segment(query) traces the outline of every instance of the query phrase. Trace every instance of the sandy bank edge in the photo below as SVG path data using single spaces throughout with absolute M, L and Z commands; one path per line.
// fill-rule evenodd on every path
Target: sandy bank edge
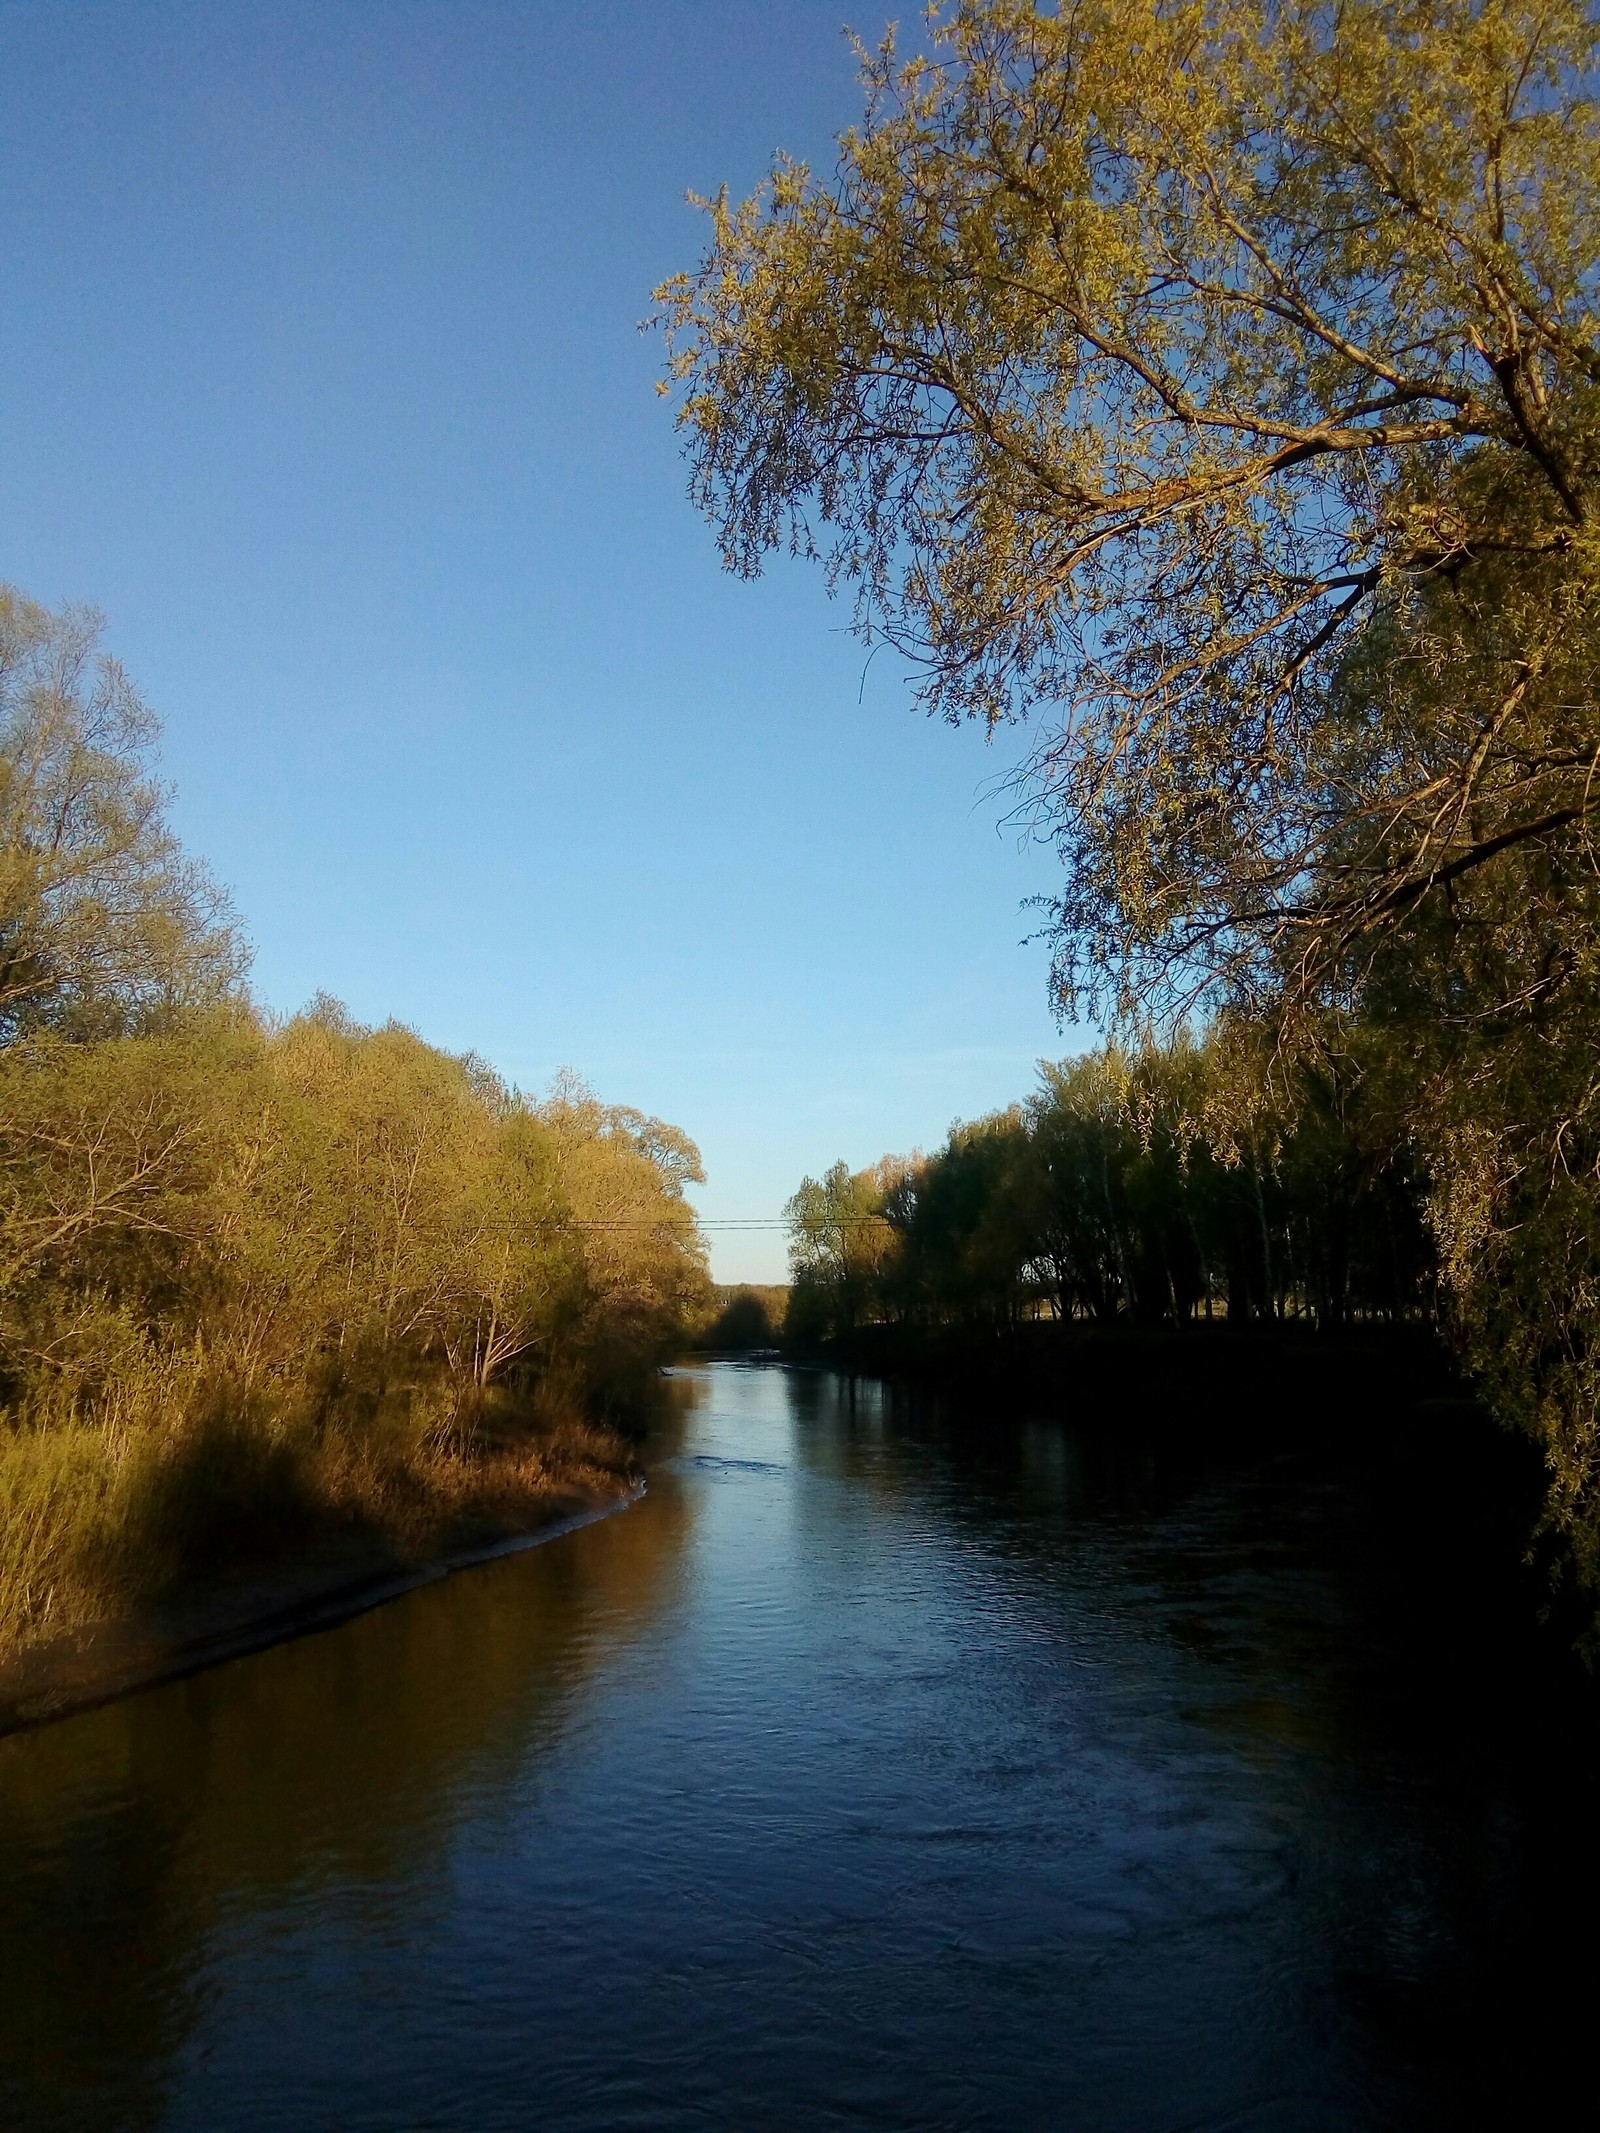
M 496 1533 L 413 1564 L 376 1549 L 290 1565 L 245 1585 L 226 1586 L 137 1617 L 92 1624 L 27 1649 L 0 1665 L 0 1736 L 32 1729 L 295 1638 L 327 1629 L 463 1569 L 542 1545 L 635 1505 L 646 1492 L 641 1477 L 617 1494 L 573 1489 L 561 1491 L 549 1518 L 530 1529 Z

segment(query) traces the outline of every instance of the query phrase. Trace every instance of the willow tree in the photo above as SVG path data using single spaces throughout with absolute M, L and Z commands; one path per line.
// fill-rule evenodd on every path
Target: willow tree
M 1048 13 L 1028 0 L 964 0 L 935 15 L 924 55 L 864 54 L 868 109 L 827 176 L 784 161 L 748 202 L 711 201 L 712 243 L 700 266 L 659 291 L 697 497 L 737 571 L 784 547 L 818 558 L 856 601 L 857 626 L 909 655 L 927 709 L 951 720 L 1031 721 L 1023 805 L 1065 864 L 1052 915 L 1061 1006 L 1126 1015 L 1244 1007 L 1246 1025 L 1311 1028 L 1341 1071 L 1381 1066 L 1432 1173 L 1434 1220 L 1470 1350 L 1502 1409 L 1541 1439 L 1551 1474 L 1551 1517 L 1588 1585 L 1600 1593 L 1600 896 L 1592 833 L 1600 788 L 1600 184 L 1596 10 L 1581 0 L 1080 0 Z M 1368 1019 L 1352 1050 L 1337 1031 L 1351 1005 Z
M 1600 403 L 1600 165 L 1592 10 L 1580 0 L 1208 0 L 1082 0 L 1048 14 L 1026 0 L 965 0 L 936 16 L 926 56 L 864 55 L 868 108 L 828 177 L 786 160 L 742 206 L 718 197 L 703 263 L 659 290 L 698 498 L 736 571 L 785 546 L 819 558 L 856 596 L 858 626 L 913 658 L 927 709 L 952 720 L 1037 718 L 1029 801 L 1067 868 L 1054 915 L 1063 1006 L 1181 1005 L 1263 987 L 1348 998 L 1381 940 L 1512 852 L 1585 864 L 1600 763 L 1594 680 Z

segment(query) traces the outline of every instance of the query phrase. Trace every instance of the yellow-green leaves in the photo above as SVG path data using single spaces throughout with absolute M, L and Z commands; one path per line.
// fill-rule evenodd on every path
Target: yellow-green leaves
M 182 854 L 165 820 L 165 792 L 146 766 L 156 724 L 115 662 L 96 654 L 99 618 L 82 610 L 53 614 L 0 585 L 0 1045 L 24 1029 L 55 1028 L 86 1035 L 154 1024 L 182 1009 L 218 1000 L 237 982 L 246 959 L 224 895 L 203 868 Z
M 327 997 L 283 1026 L 261 1017 L 237 988 L 243 960 L 222 897 L 175 843 L 147 765 L 156 725 L 118 668 L 96 657 L 93 617 L 50 614 L 0 587 L 0 1645 L 67 1612 L 81 1616 L 242 1547 L 303 1539 L 318 1522 L 364 1519 L 394 1543 L 469 1509 L 477 1516 L 523 1518 L 555 1481 L 590 1476 L 599 1442 L 578 1419 L 635 1398 L 700 1309 L 707 1286 L 702 1245 L 682 1188 L 700 1177 L 698 1152 L 679 1130 L 566 1085 L 541 1104 L 508 1089 L 480 1060 L 446 1055 L 398 1025 L 366 1030 Z
M 915 659 L 928 709 L 951 718 L 1037 718 L 1029 802 L 1067 867 L 1054 915 L 1064 1005 L 1213 1001 L 1237 986 L 1349 995 L 1379 935 L 1445 878 L 1458 882 L 1513 843 L 1558 840 L 1594 805 L 1592 689 L 1537 686 L 1494 726 L 1517 672 L 1588 639 L 1597 584 L 1589 534 L 1600 449 L 1595 259 L 1600 256 L 1600 152 L 1593 107 L 1595 34 L 1585 5 L 1359 0 L 1338 7 L 1099 0 L 1046 12 L 1023 0 L 963 0 L 939 20 L 930 57 L 901 66 L 890 45 L 865 60 L 868 112 L 828 178 L 783 165 L 764 196 L 716 206 L 707 258 L 661 293 L 697 498 L 734 568 L 751 572 L 774 546 L 815 554 L 857 595 L 857 622 Z M 1345 674 L 1371 631 L 1453 681 L 1448 703 L 1350 702 Z M 1491 645 L 1477 619 L 1491 597 L 1502 619 Z
M 48 1034 L 0 1051 L 0 1370 L 76 1369 L 104 1306 L 173 1341 L 200 1340 L 243 1387 L 269 1387 L 289 1407 L 337 1390 L 421 1383 L 442 1371 L 463 1400 L 555 1359 L 581 1375 L 591 1349 L 647 1367 L 681 1327 L 704 1282 L 701 1248 L 681 1185 L 699 1169 L 691 1143 L 662 1123 L 565 1094 L 538 1106 L 507 1090 L 473 1061 L 446 1056 L 400 1027 L 364 1031 L 328 1003 L 270 1033 L 238 1010 L 161 1035 L 72 1043 Z

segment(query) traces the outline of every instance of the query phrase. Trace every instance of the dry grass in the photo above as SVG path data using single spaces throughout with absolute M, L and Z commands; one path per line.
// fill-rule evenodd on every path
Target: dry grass
M 60 1395 L 0 1414 L 0 1658 L 37 1637 L 135 1609 L 145 1601 L 249 1567 L 266 1567 L 340 1535 L 367 1538 L 413 1560 L 482 1530 L 534 1524 L 563 1490 L 617 1488 L 628 1468 L 620 1439 L 549 1400 L 533 1411 L 500 1401 L 463 1420 L 439 1394 L 405 1393 L 356 1413 L 281 1414 L 194 1355 L 149 1355 L 90 1405 Z

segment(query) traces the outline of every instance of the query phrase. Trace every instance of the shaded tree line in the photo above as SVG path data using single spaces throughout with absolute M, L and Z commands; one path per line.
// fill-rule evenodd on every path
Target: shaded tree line
M 789 1293 L 786 1285 L 740 1283 L 715 1285 L 702 1323 L 695 1329 L 694 1346 L 699 1350 L 745 1353 L 776 1347 L 782 1335 Z
M 1178 1327 L 1200 1319 L 1307 1319 L 1324 1328 L 1356 1320 L 1433 1318 L 1437 1307 L 1437 1268 L 1420 1167 L 1407 1135 L 1394 1129 L 1379 1075 L 1357 1058 L 1266 1076 L 1241 1030 L 1224 1025 L 1202 1043 L 1186 1038 L 1129 1052 L 1113 1045 L 1042 1070 L 1030 1099 L 977 1122 L 956 1124 L 940 1151 L 806 1179 L 788 1206 L 793 1284 L 787 1327 L 792 1339 L 841 1337 L 875 1321 L 1000 1335 L 1033 1318 Z

